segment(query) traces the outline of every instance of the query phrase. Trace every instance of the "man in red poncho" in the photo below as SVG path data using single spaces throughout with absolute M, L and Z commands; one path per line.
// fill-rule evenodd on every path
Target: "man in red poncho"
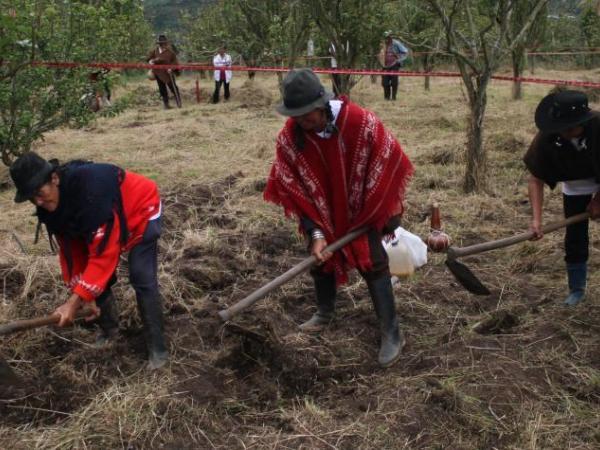
M 287 215 L 299 218 L 301 230 L 309 237 L 311 253 L 322 263 L 311 271 L 315 283 L 317 311 L 311 319 L 299 327 L 304 331 L 319 332 L 334 319 L 336 287 L 346 282 L 350 268 L 357 268 L 366 282 L 380 323 L 381 343 L 378 359 L 381 366 L 388 367 L 398 359 L 404 343 L 399 331 L 387 255 L 381 243 L 382 236 L 394 230 L 399 224 L 405 187 L 413 171 L 412 165 L 396 140 L 373 113 L 354 104 L 344 97 L 333 101 L 333 94 L 326 91 L 315 74 L 309 68 L 289 72 L 282 86 L 284 101 L 277 111 L 290 117 L 277 138 L 276 156 L 264 194 L 265 200 L 281 205 Z M 333 255 L 324 252 L 325 247 L 349 232 L 366 225 L 371 226 L 369 231 Z

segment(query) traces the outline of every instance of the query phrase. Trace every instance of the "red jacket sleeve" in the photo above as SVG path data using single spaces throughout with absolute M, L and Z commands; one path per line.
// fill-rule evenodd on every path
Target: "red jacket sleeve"
M 106 229 L 106 225 L 102 225 L 96 232 L 92 241 L 87 247 L 87 262 L 82 274 L 72 287 L 73 293 L 77 294 L 85 301 L 92 301 L 104 291 L 118 264 L 121 249 L 119 237 L 120 236 L 119 219 L 115 213 L 112 230 L 103 252 L 98 256 L 97 251 L 98 247 L 103 240 Z
M 88 257 L 88 251 L 87 246 L 83 240 L 75 240 L 70 242 L 71 264 L 72 266 L 70 271 L 69 269 L 65 252 L 65 244 L 64 239 L 59 236 L 57 238 L 59 246 L 59 258 L 63 281 L 69 288 L 73 288 L 74 286 L 80 278 L 86 266 Z

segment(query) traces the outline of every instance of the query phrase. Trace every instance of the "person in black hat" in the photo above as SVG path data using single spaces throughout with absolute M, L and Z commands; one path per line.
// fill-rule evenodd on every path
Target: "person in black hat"
M 179 70 L 167 69 L 168 70 L 151 69 L 152 75 L 156 80 L 163 103 L 165 109 L 170 109 L 169 100 L 169 96 L 167 88 L 173 93 L 178 107 L 182 107 L 180 92 L 177 86 L 175 76 L 180 74 Z M 179 65 L 176 53 L 172 46 L 165 35 L 161 33 L 156 40 L 157 47 L 150 52 L 147 57 L 147 61 L 151 64 L 158 65 Z
M 52 248 L 58 242 L 61 268 L 64 281 L 71 291 L 69 299 L 54 312 L 60 316 L 59 326 L 64 326 L 72 322 L 78 310 L 85 306 L 92 312 L 88 319 L 97 319 L 100 330 L 96 343 L 102 346 L 118 333 L 118 317 L 111 287 L 116 281 L 116 269 L 122 252 L 129 252 L 129 280 L 135 291 L 148 349 L 150 370 L 158 368 L 168 362 L 168 353 L 163 334 L 163 315 L 157 277 L 157 242 L 160 235 L 161 202 L 156 184 L 145 177 L 110 164 L 97 164 L 85 161 L 72 161 L 60 166 L 57 161 L 47 161 L 33 152 L 28 152 L 17 159 L 10 167 L 10 174 L 17 189 L 14 202 L 31 201 L 36 207 L 36 214 L 39 220 L 36 241 L 42 224 L 46 227 Z
M 525 156 L 524 161 L 530 173 L 529 183 L 529 197 L 532 208 L 532 220 L 530 228 L 534 235 L 534 240 L 542 238 L 542 219 L 544 183 L 552 189 L 562 181 L 564 216 L 568 217 L 587 211 L 593 219 L 600 218 L 600 114 L 589 109 L 587 97 L 583 92 L 565 90 L 548 94 L 539 104 L 535 113 L 535 122 L 539 130 Z M 564 303 L 573 307 L 584 299 L 586 286 L 588 251 L 589 242 L 588 235 L 588 220 L 567 227 L 565 237 L 565 260 L 567 269 L 569 293 Z
M 380 324 L 381 340 L 378 361 L 382 367 L 388 367 L 398 360 L 404 344 L 397 317 L 387 255 L 381 242 L 382 236 L 392 232 L 399 224 L 405 187 L 412 173 L 412 165 L 397 141 L 374 114 L 342 97 L 334 99 L 332 93 L 325 90 L 317 76 L 309 69 L 292 70 L 283 81 L 283 103 L 276 110 L 289 118 L 277 139 L 276 157 L 264 193 L 264 199 L 284 207 L 285 214 L 299 219 L 301 231 L 307 236 L 311 253 L 321 264 L 310 271 L 315 284 L 317 310 L 311 319 L 299 326 L 304 332 L 320 332 L 334 319 L 336 288 L 347 281 L 349 269 L 357 268 L 366 282 Z M 370 230 L 333 255 L 325 252 L 326 246 L 352 231 L 365 226 Z

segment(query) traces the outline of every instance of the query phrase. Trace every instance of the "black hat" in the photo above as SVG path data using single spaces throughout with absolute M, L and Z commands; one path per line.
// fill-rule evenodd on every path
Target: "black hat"
M 587 97 L 584 93 L 577 91 L 566 90 L 548 95 L 542 99 L 537 108 L 535 114 L 535 122 L 538 128 L 543 132 L 560 132 L 581 125 L 594 117 L 588 105 L 588 101 Z
M 31 199 L 34 195 L 35 191 L 48 181 L 50 174 L 55 170 L 54 166 L 34 152 L 28 152 L 18 158 L 10 167 L 10 175 L 17 189 L 14 201 L 20 203 Z
M 310 69 L 298 69 L 289 72 L 283 82 L 283 103 L 277 107 L 277 111 L 282 115 L 294 117 L 302 115 L 321 107 L 325 106 L 329 100 L 333 99 L 334 95 L 330 92 L 326 91 L 316 74 Z
M 166 36 L 167 35 L 161 34 L 157 37 L 156 43 L 161 44 L 161 43 L 164 44 L 168 43 L 168 40 Z

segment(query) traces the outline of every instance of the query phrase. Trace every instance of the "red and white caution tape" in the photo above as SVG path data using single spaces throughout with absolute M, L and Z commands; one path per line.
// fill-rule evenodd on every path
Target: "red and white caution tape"
M 100 63 L 62 62 L 35 61 L 31 65 L 56 68 L 79 68 L 77 67 L 120 69 L 143 69 L 205 71 L 215 70 L 215 66 L 198 64 L 158 65 L 143 63 L 112 63 L 104 62 Z M 367 69 L 345 69 L 313 68 L 314 73 L 360 75 L 397 75 L 403 77 L 440 77 L 457 78 L 461 76 L 459 72 L 445 72 L 391 71 Z M 563 85 L 594 88 L 600 89 L 600 82 L 573 80 L 548 79 L 529 77 L 517 77 L 494 75 L 491 79 L 505 81 L 519 81 L 525 83 L 559 85 Z M 285 67 L 261 67 L 231 66 L 226 70 L 250 72 L 287 72 L 291 69 Z

